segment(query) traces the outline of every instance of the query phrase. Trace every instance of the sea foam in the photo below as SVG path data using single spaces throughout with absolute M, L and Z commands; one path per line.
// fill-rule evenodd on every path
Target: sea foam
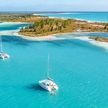
M 86 41 L 94 45 L 104 48 L 106 50 L 108 50 L 108 43 L 106 42 L 102 42 L 96 41 L 92 39 L 88 39 L 90 38 L 87 36 L 82 36 L 78 37 L 75 37 L 75 39 L 79 39 L 85 41 Z

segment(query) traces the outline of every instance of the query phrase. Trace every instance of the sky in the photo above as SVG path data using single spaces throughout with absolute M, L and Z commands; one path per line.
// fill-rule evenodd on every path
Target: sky
M 0 0 L 0 11 L 108 11 L 108 0 Z

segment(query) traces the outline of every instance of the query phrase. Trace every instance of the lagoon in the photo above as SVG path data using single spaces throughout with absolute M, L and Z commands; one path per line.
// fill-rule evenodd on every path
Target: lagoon
M 107 108 L 108 106 L 108 68 L 108 52 L 107 48 L 92 44 L 88 41 L 83 40 L 76 38 L 72 38 L 78 36 L 83 38 L 85 36 L 96 36 L 97 34 L 103 36 L 108 36 L 108 33 L 70 33 L 68 34 L 58 34 L 56 38 L 63 38 L 65 39 L 58 40 L 34 41 L 26 40 L 20 37 L 14 36 L 8 34 L 6 35 L 2 35 L 3 43 L 4 50 L 10 54 L 10 59 L 5 61 L 0 60 L 0 108 L 44 108 L 58 108 Z M 50 54 L 50 74 L 59 86 L 59 89 L 56 95 L 52 95 L 44 90 L 38 86 L 38 81 L 42 79 L 46 78 L 47 64 L 47 57 L 49 52 Z M 15 30 L 26 25 L 20 24 L 13 24 L 15 25 L 8 24 L 4 24 L 1 26 L 0 24 L 0 30 L 8 30 L 8 25 L 11 30 Z

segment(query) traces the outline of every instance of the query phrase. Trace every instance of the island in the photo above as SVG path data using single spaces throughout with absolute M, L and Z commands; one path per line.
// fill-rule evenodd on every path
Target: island
M 30 22 L 31 24 L 29 26 L 23 27 L 20 29 L 19 34 L 22 35 L 26 36 L 35 37 L 47 36 L 53 34 L 61 33 L 76 32 L 76 31 L 79 32 L 108 32 L 108 23 L 94 22 L 90 22 L 82 20 L 74 19 L 57 18 L 53 18 L 45 16 L 36 15 L 32 14 L 11 14 L 7 13 L 9 14 L 0 14 L 0 21 L 3 22 L 3 21 L 10 22 Z
M 92 39 L 96 41 L 104 42 L 108 42 L 108 38 L 107 37 L 103 37 L 98 36 L 94 37 L 89 37 L 89 39 Z

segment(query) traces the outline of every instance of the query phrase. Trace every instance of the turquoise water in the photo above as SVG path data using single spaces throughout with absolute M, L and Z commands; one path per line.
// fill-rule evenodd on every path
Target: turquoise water
M 29 23 L 13 23 L 9 22 L 11 23 L 4 22 L 2 23 L 0 23 L 0 31 L 5 30 L 15 30 L 20 28 L 21 27 L 26 26 L 31 24 Z
M 88 42 L 75 39 L 70 39 L 67 37 L 74 36 L 83 36 L 84 34 L 75 34 L 69 33 L 71 34 L 65 34 L 61 36 L 68 38 L 64 40 L 44 41 L 30 41 L 23 39 L 19 37 L 7 35 L 6 36 L 2 36 L 3 40 L 3 44 L 4 50 L 10 54 L 10 59 L 4 61 L 0 59 L 0 108 L 108 108 L 108 51 L 103 48 L 93 45 Z M 46 78 L 47 64 L 47 58 L 49 52 L 50 54 L 50 74 L 59 86 L 58 92 L 54 95 L 52 95 L 38 86 L 38 81 L 42 79 Z M 22 26 L 24 26 L 27 24 L 20 24 L 8 25 L 4 24 L 4 30 L 9 26 L 13 30 L 12 28 L 17 29 Z M 99 35 L 104 36 L 108 36 L 108 33 L 87 33 L 84 35 L 91 36 Z M 2 26 L 0 26 L 0 29 L 2 29 Z
M 57 17 L 62 18 L 60 17 L 65 18 L 74 18 L 86 20 L 93 21 L 106 22 L 108 22 L 108 12 L 69 12 L 65 13 L 41 13 L 41 15 L 53 17 Z

